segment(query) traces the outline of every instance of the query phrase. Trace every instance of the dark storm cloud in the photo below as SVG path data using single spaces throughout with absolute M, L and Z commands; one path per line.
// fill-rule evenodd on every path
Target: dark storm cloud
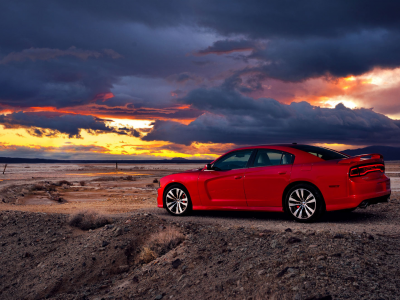
M 170 121 L 155 121 L 153 130 L 142 139 L 149 141 L 154 140 L 161 140 L 188 145 L 195 141 L 202 142 L 246 144 L 279 143 L 301 142 L 306 143 L 315 143 L 376 144 L 399 144 L 400 127 L 398 122 L 369 109 L 350 109 L 341 104 L 332 109 L 328 108 L 313 107 L 308 102 L 293 103 L 289 105 L 283 104 L 271 99 L 260 99 L 256 100 L 244 96 L 235 91 L 219 88 L 213 89 L 199 89 L 190 93 L 180 101 L 191 105 L 196 108 L 208 111 L 188 125 L 178 123 Z
M 218 54 L 224 54 L 233 52 L 238 51 L 252 50 L 256 48 L 257 47 L 257 43 L 252 41 L 241 39 L 243 40 L 224 40 L 216 41 L 213 45 L 208 47 L 205 49 L 201 50 L 196 53 L 197 55 Z
M 247 58 L 256 58 L 265 63 L 263 67 L 255 68 L 268 77 L 290 81 L 298 81 L 309 78 L 324 76 L 345 77 L 349 75 L 360 75 L 369 71 L 378 66 L 382 68 L 394 68 L 400 65 L 400 36 L 399 32 L 390 32 L 380 30 L 373 32 L 363 32 L 355 34 L 348 34 L 340 37 L 330 38 L 314 38 L 290 40 L 282 39 L 270 41 L 265 49 L 260 50 L 256 50 Z
M 322 1 L 318 0 L 300 1 L 241 1 L 237 0 L 119 1 L 91 0 L 83 1 L 27 0 L 23 1 L 4 1 L 0 3 L 0 104 L 23 109 L 32 106 L 54 106 L 58 108 L 88 104 L 100 94 L 108 93 L 127 77 L 159 78 L 172 79 L 177 83 L 197 82 L 202 78 L 237 72 L 225 81 L 226 90 L 195 90 L 189 94 L 185 101 L 196 95 L 213 99 L 210 91 L 227 100 L 225 110 L 238 111 L 242 109 L 246 118 L 260 120 L 258 115 L 268 107 L 269 117 L 272 112 L 286 116 L 289 110 L 293 115 L 295 108 L 273 103 L 272 99 L 253 102 L 249 99 L 245 100 L 237 92 L 246 93 L 262 89 L 262 78 L 271 77 L 286 81 L 299 81 L 312 77 L 357 75 L 376 67 L 393 68 L 400 65 L 400 20 L 398 14 L 400 3 L 393 1 Z M 137 96 L 117 90 L 112 92 L 117 96 L 102 103 L 104 111 L 108 110 L 124 114 L 120 107 L 143 108 L 141 113 L 156 116 L 156 112 L 145 111 L 146 107 L 161 107 L 153 103 L 171 104 L 171 97 L 164 96 L 165 100 L 154 97 Z M 193 53 L 207 54 L 214 53 L 220 54 L 245 49 L 252 49 L 251 55 L 232 56 L 230 72 L 223 73 L 221 65 L 224 55 L 201 57 L 194 57 Z M 205 99 L 204 103 L 192 104 L 205 110 L 213 108 Z M 144 89 L 150 91 L 155 88 L 150 81 L 145 84 Z M 256 63 L 244 69 L 241 65 L 254 59 Z M 251 78 L 244 82 L 240 82 L 240 76 L 251 74 Z M 226 111 L 226 120 L 236 115 Z M 240 108 L 245 101 L 252 108 Z M 196 121 L 206 119 L 207 113 Z M 266 44 L 259 48 L 259 41 Z M 174 114 L 167 114 L 169 118 L 174 118 Z M 34 119 L 40 126 L 40 119 Z M 185 115 L 179 111 L 175 115 Z
M 4 125 L 6 129 L 9 128 L 26 128 L 28 133 L 35 136 L 56 136 L 58 133 L 67 134 L 70 138 L 75 137 L 80 137 L 81 128 L 93 133 L 104 132 L 114 132 L 125 135 L 126 134 L 133 134 L 130 129 L 120 131 L 114 128 L 108 127 L 105 122 L 105 120 L 99 119 L 93 116 L 69 114 L 37 113 L 32 113 L 16 112 L 6 115 L 0 115 L 0 124 Z
M 19 52 L 13 52 L 7 55 L 1 60 L 0 59 L 0 64 L 4 64 L 12 62 L 19 62 L 29 60 L 33 61 L 40 60 L 49 60 L 54 59 L 58 57 L 65 56 L 74 56 L 79 58 L 85 60 L 91 57 L 99 58 L 104 54 L 94 51 L 78 49 L 75 47 L 70 47 L 69 49 L 65 50 L 45 48 L 35 48 L 25 49 Z M 105 49 L 104 53 L 110 56 L 114 59 L 123 57 L 111 49 Z
M 198 0 L 162 1 L 70 1 L 41 0 L 37 1 L 1 2 L 0 7 L 0 103 L 17 107 L 42 106 L 64 107 L 85 104 L 101 93 L 109 92 L 112 86 L 123 76 L 142 76 L 167 77 L 173 74 L 183 74 L 177 80 L 182 82 L 188 79 L 192 69 L 207 61 L 194 61 L 184 57 L 192 48 L 183 43 L 201 28 L 207 28 L 225 37 L 241 35 L 245 38 L 235 40 L 224 38 L 198 50 L 200 54 L 229 52 L 240 49 L 254 49 L 257 39 L 269 41 L 265 50 L 256 49 L 251 57 L 266 63 L 260 70 L 267 76 L 292 81 L 328 74 L 339 76 L 362 73 L 376 66 L 393 67 L 400 65 L 399 52 L 399 37 L 400 19 L 397 15 L 400 4 L 394 1 L 321 1 L 317 0 L 296 2 L 290 1 L 202 1 Z M 182 34 L 176 33 L 183 28 L 190 28 Z

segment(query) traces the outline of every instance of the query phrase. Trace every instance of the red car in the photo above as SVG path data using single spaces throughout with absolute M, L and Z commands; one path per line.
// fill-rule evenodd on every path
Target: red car
M 385 174 L 385 167 L 382 155 L 378 154 L 368 154 L 351 157 L 347 155 L 330 149 L 308 145 L 292 144 L 273 145 L 245 147 L 233 150 L 223 155 L 202 169 L 192 170 L 163 177 L 160 181 L 157 201 L 159 207 L 165 208 L 170 214 L 178 216 L 186 215 L 193 210 L 221 210 L 266 211 L 286 212 L 294 219 L 301 222 L 311 222 L 319 218 L 325 211 L 344 210 L 351 211 L 358 207 L 364 207 L 381 202 L 387 202 L 391 194 L 390 180 Z

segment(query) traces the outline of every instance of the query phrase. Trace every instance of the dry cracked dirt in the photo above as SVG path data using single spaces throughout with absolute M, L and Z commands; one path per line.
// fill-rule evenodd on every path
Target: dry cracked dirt
M 0 299 L 247 299 L 400 299 L 400 217 L 399 164 L 393 163 L 387 165 L 394 192 L 389 203 L 376 205 L 350 213 L 330 212 L 322 220 L 313 224 L 301 224 L 291 221 L 281 213 L 195 212 L 192 216 L 175 218 L 155 206 L 157 179 L 168 174 L 197 166 L 167 165 L 123 166 L 116 172 L 111 165 L 12 165 L 0 183 Z

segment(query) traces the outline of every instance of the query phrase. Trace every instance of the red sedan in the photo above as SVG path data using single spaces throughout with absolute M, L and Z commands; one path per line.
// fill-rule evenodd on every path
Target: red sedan
M 319 218 L 325 211 L 344 210 L 351 211 L 358 207 L 364 207 L 381 202 L 387 202 L 391 194 L 390 180 L 385 174 L 385 167 L 382 155 L 378 154 L 369 154 L 351 157 L 345 154 L 325 148 L 298 144 L 283 144 L 281 145 L 253 146 L 236 149 L 225 154 L 203 168 L 166 176 L 161 179 L 158 191 L 158 206 L 166 209 L 170 214 L 178 216 L 186 215 L 193 210 L 222 210 L 267 211 L 286 212 L 294 219 L 301 222 L 311 222 Z

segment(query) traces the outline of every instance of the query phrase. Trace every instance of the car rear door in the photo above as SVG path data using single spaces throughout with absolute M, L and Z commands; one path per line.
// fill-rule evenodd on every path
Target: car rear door
M 198 182 L 199 194 L 202 205 L 207 206 L 236 207 L 247 206 L 243 182 L 244 174 L 253 151 L 252 149 L 248 150 L 242 150 L 231 152 L 217 160 L 212 166 L 213 170 L 204 170 L 200 172 Z
M 271 149 L 258 149 L 254 156 L 254 161 L 250 167 L 245 170 L 244 187 L 248 207 L 277 207 L 282 206 L 282 195 L 284 190 L 289 183 L 294 156 L 288 153 Z

